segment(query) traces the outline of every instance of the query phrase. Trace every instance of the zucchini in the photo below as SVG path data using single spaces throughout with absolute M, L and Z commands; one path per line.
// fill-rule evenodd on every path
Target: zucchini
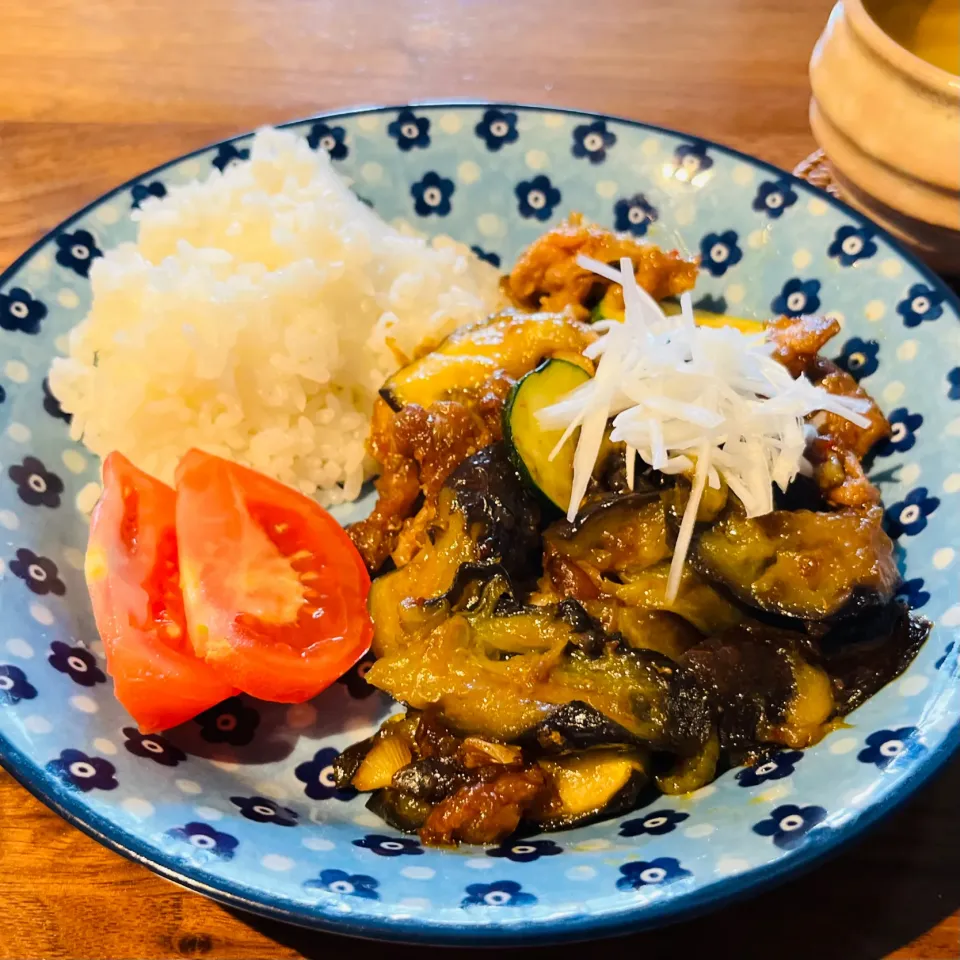
M 695 308 L 694 314 L 695 321 L 698 326 L 715 327 L 732 326 L 744 333 L 750 334 L 761 333 L 766 329 L 767 323 L 764 321 L 717 313 Z M 667 315 L 675 315 L 680 313 L 680 306 L 678 301 L 674 302 L 662 302 L 661 306 Z
M 505 404 L 503 414 L 503 433 L 509 456 L 524 480 L 552 505 L 565 512 L 569 504 L 572 489 L 573 467 L 577 433 L 570 436 L 552 462 L 549 456 L 562 436 L 563 430 L 544 430 L 537 420 L 537 412 L 556 402 L 591 378 L 589 373 L 579 366 L 566 360 L 553 359 L 545 362 L 522 378 L 513 388 Z
M 607 289 L 602 298 L 592 309 L 589 322 L 593 323 L 601 320 L 614 319 L 623 321 L 624 317 L 624 309 L 622 292 L 619 286 L 611 284 Z
M 694 314 L 695 321 L 698 326 L 716 327 L 731 326 L 747 334 L 763 333 L 767 325 L 765 321 L 713 313 L 695 309 Z
M 470 394 L 498 374 L 518 379 L 543 359 L 561 353 L 579 354 L 595 337 L 586 325 L 564 314 L 546 313 L 529 314 L 517 311 L 505 311 L 482 322 L 462 327 L 443 340 L 435 349 L 407 365 L 387 380 L 380 392 L 382 398 L 396 411 L 409 403 L 426 407 L 437 400 L 454 399 Z
M 704 310 L 694 309 L 694 317 L 697 325 L 712 327 L 732 326 L 747 334 L 762 333 L 768 325 L 763 321 L 716 313 Z M 609 291 L 591 312 L 591 322 L 607 319 L 623 320 L 622 297 L 614 298 Z M 660 305 L 667 316 L 675 315 L 680 313 L 679 301 L 673 299 L 662 301 Z

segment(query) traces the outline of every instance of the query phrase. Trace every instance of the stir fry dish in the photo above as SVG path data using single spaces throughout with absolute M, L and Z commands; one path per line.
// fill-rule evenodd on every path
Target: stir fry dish
M 729 768 L 814 744 L 908 665 L 930 629 L 895 597 L 901 582 L 878 491 L 863 468 L 873 446 L 892 432 L 882 410 L 853 378 L 821 354 L 840 326 L 828 316 L 774 317 L 765 322 L 693 310 L 698 261 L 572 216 L 531 243 L 505 277 L 453 239 L 402 235 L 361 204 L 319 154 L 289 132 L 260 131 L 251 146 L 252 160 L 144 203 L 137 244 L 106 252 L 91 268 L 94 304 L 49 375 L 75 436 L 104 459 L 103 494 L 93 513 L 85 574 L 116 695 L 144 733 L 166 731 L 238 693 L 285 704 L 311 700 L 372 651 L 367 681 L 403 706 L 373 736 L 344 750 L 334 764 L 336 785 L 369 794 L 368 806 L 388 823 L 433 845 L 499 843 L 518 830 L 556 830 L 627 812 L 652 791 L 679 795 L 699 789 Z M 378 495 L 371 513 L 345 531 L 324 508 L 353 500 L 374 476 Z M 247 223 L 252 209 L 271 229 Z
M 366 680 L 405 706 L 372 737 L 345 750 L 334 764 L 338 785 L 370 793 L 368 806 L 394 828 L 418 833 L 425 844 L 497 844 L 519 829 L 558 830 L 626 812 L 650 789 L 674 795 L 696 790 L 730 767 L 815 743 L 910 663 L 930 628 L 894 597 L 900 581 L 877 490 L 866 477 L 862 461 L 891 428 L 881 410 L 852 377 L 819 354 L 839 328 L 833 319 L 811 316 L 758 322 L 694 314 L 689 301 L 697 263 L 573 218 L 535 241 L 500 285 L 511 306 L 426 347 L 385 383 L 373 413 L 368 451 L 380 466 L 377 506 L 348 532 L 371 573 L 372 663 Z

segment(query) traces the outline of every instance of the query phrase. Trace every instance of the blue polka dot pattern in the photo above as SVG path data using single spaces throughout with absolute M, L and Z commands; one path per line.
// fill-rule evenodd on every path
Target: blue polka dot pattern
M 561 193 L 546 175 L 539 175 L 528 181 L 521 181 L 514 190 L 518 203 L 518 211 L 523 218 L 541 221 L 548 221 L 561 200 Z
M 517 112 L 494 109 L 488 109 L 474 128 L 476 135 L 483 140 L 488 150 L 496 152 L 505 146 L 518 140 L 519 134 L 517 127 Z
M 791 850 L 800 846 L 809 832 L 826 818 L 827 812 L 822 806 L 810 805 L 802 807 L 792 804 L 780 806 L 773 810 L 769 817 L 755 824 L 752 829 L 758 836 L 769 837 L 777 847 L 786 850 Z
M 574 157 L 586 158 L 593 164 L 598 164 L 605 161 L 608 151 L 616 142 L 616 135 L 608 129 L 605 121 L 598 120 L 589 123 L 576 126 L 573 131 L 573 141 L 571 152 Z
M 772 313 L 792 317 L 796 317 L 817 312 L 821 305 L 820 294 L 821 282 L 816 279 L 805 280 L 795 277 L 786 281 L 778 294 L 771 302 L 770 308 Z
M 331 125 L 320 122 L 311 126 L 306 138 L 312 149 L 322 149 L 329 155 L 332 160 L 344 160 L 350 151 L 346 141 L 346 132 L 344 127 L 339 125 Z
M 135 184 L 131 190 L 131 205 L 133 209 L 139 209 L 144 202 L 152 197 L 158 199 L 166 196 L 167 192 L 165 185 L 159 181 L 151 181 L 153 182 Z

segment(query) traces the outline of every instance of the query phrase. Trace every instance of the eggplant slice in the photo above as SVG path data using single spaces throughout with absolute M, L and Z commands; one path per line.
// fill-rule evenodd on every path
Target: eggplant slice
M 688 560 L 701 576 L 728 589 L 737 599 L 766 613 L 812 621 L 827 620 L 886 605 L 893 596 L 900 580 L 894 559 L 892 543 L 882 528 L 883 508 L 873 507 L 862 510 L 842 510 L 828 513 L 805 510 L 777 511 L 757 518 L 745 518 L 740 511 L 731 511 L 696 535 Z
M 931 623 L 912 614 L 902 601 L 894 601 L 869 616 L 840 623 L 820 641 L 825 667 L 831 677 L 838 714 L 843 716 L 860 706 L 908 667 L 929 635 Z
M 357 787 L 365 765 L 376 755 L 409 756 L 411 761 L 394 771 L 389 781 L 374 790 L 366 806 L 395 828 L 405 832 L 418 832 L 426 844 L 446 845 L 458 842 L 485 844 L 502 842 L 523 824 L 534 830 L 562 829 L 631 810 L 650 781 L 650 756 L 644 748 L 606 748 L 559 756 L 537 757 L 519 749 L 472 737 L 457 737 L 435 712 L 411 713 L 398 722 L 389 720 L 377 734 L 347 751 L 334 763 L 334 774 L 339 787 Z M 402 742 L 402 752 L 393 748 Z
M 718 771 L 785 747 L 801 748 L 816 742 L 842 717 L 906 668 L 929 629 L 890 598 L 898 581 L 891 546 L 874 511 L 781 511 L 753 521 L 743 517 L 737 501 L 723 492 L 700 522 L 678 599 L 667 606 L 664 596 L 682 484 L 648 485 L 634 493 L 594 496 L 573 525 L 561 520 L 543 531 L 540 504 L 498 442 L 466 459 L 447 479 L 428 541 L 410 564 L 375 580 L 370 596 L 376 657 L 366 679 L 408 707 L 407 714 L 389 719 L 375 736 L 344 751 L 334 766 L 338 785 L 372 792 L 368 806 L 398 830 L 417 831 L 425 844 L 498 843 L 518 830 L 556 830 L 630 810 L 653 783 L 664 794 L 688 793 L 713 780 Z
M 817 663 L 811 640 L 800 634 L 754 624 L 737 627 L 717 637 L 711 637 L 687 651 L 682 659 L 684 664 L 710 693 L 717 714 L 720 745 L 729 754 L 738 758 L 753 756 L 762 745 L 780 745 L 800 748 L 815 742 L 823 735 L 824 726 L 835 713 L 835 705 L 829 676 Z

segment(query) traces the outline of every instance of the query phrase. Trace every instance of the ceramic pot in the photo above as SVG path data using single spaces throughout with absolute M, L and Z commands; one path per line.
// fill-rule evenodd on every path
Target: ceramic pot
M 860 0 L 843 0 L 835 6 L 809 63 L 812 92 L 810 115 L 813 134 L 830 161 L 832 171 L 845 199 L 910 246 L 938 271 L 960 275 L 960 77 L 932 65 L 900 46 L 873 21 Z

